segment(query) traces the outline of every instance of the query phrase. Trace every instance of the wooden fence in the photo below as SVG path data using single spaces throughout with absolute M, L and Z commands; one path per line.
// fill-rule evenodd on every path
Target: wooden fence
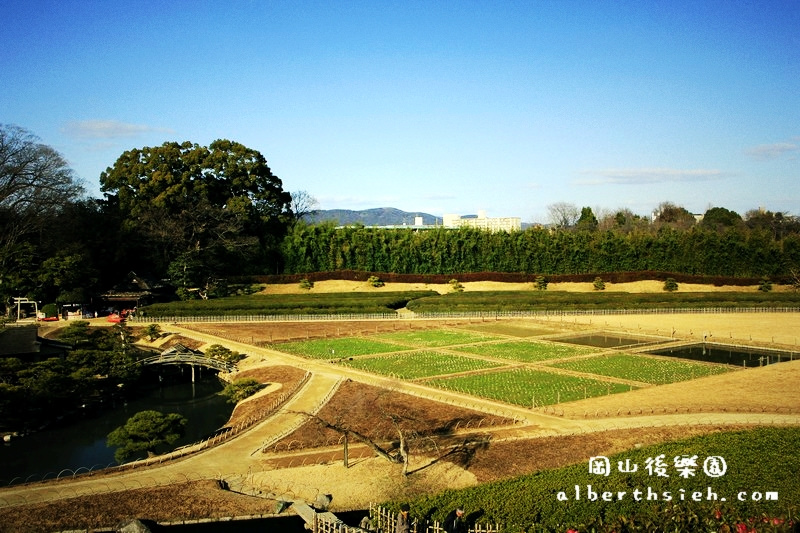
M 367 531 L 374 531 L 384 533 L 395 533 L 397 514 L 379 506 L 370 506 L 370 515 L 372 519 L 372 529 Z M 445 533 L 441 523 L 437 521 L 428 522 L 412 518 L 411 533 Z M 469 524 L 468 533 L 498 533 L 502 530 L 500 524 Z M 364 529 L 356 528 L 347 531 L 364 531 Z M 319 531 L 332 532 L 337 530 L 320 530 Z

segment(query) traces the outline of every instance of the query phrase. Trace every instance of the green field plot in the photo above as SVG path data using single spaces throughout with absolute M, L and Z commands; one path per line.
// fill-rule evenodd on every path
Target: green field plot
M 275 344 L 273 348 L 280 351 L 311 358 L 324 359 L 334 359 L 402 350 L 407 348 L 396 344 L 378 340 L 354 337 L 346 338 L 322 339 Z
M 629 354 L 615 354 L 611 355 L 602 355 L 585 359 L 556 363 L 549 366 L 581 372 L 654 384 L 664 384 L 688 380 L 709 375 L 723 373 L 729 371 L 727 367 L 720 365 L 711 365 L 671 359 L 657 359 L 652 357 L 640 356 Z
M 530 326 L 507 322 L 503 320 L 499 321 L 493 321 L 470 324 L 459 326 L 459 328 L 490 334 L 496 334 L 515 337 L 525 338 L 553 334 L 556 330 L 535 326 Z
M 489 357 L 507 359 L 525 362 L 536 362 L 577 356 L 595 352 L 598 350 L 593 348 L 527 341 L 510 341 L 481 345 L 459 347 L 457 350 Z
M 487 341 L 500 339 L 501 337 L 492 336 L 470 331 L 461 331 L 442 329 L 435 329 L 431 330 L 425 330 L 407 331 L 383 334 L 373 337 L 423 347 L 439 347 L 452 345 L 465 344 Z
M 491 368 L 499 366 L 491 362 L 432 351 L 420 351 L 401 354 L 380 356 L 344 361 L 343 364 L 355 368 L 381 374 L 394 376 L 403 379 L 413 379 Z
M 510 369 L 510 370 L 427 380 L 425 383 L 442 388 L 528 407 L 548 405 L 633 390 L 631 386 L 592 379 L 522 368 Z

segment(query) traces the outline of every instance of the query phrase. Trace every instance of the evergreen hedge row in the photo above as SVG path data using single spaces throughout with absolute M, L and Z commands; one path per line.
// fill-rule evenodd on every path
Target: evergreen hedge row
M 435 291 L 400 291 L 402 292 L 307 294 L 270 295 L 254 295 L 205 300 L 178 301 L 166 303 L 160 303 L 139 307 L 139 315 L 152 318 L 180 316 L 230 316 L 253 315 L 288 315 L 349 313 L 358 314 L 387 313 L 405 306 L 410 300 L 435 295 Z
M 730 228 L 719 231 L 698 226 L 686 230 L 664 227 L 626 233 L 621 230 L 593 231 L 575 231 L 535 228 L 512 232 L 491 232 L 472 228 L 423 230 L 374 228 L 359 226 L 339 228 L 329 224 L 309 226 L 299 224 L 285 238 L 282 245 L 283 273 L 290 274 L 335 271 L 391 272 L 404 274 L 451 275 L 472 272 L 500 272 L 549 275 L 564 274 L 601 274 L 614 272 L 655 271 L 694 275 L 752 278 L 767 276 L 773 279 L 788 276 L 800 266 L 800 234 L 791 233 L 779 239 L 767 231 Z

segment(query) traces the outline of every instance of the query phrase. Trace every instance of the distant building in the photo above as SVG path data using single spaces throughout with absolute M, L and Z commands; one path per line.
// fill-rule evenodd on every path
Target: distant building
M 413 220 L 413 224 L 406 224 L 374 225 L 369 227 L 381 229 L 408 229 L 416 231 L 421 230 L 429 230 L 438 228 L 455 229 L 462 227 L 466 227 L 486 230 L 491 231 L 513 231 L 521 229 L 521 219 L 517 217 L 492 218 L 486 217 L 486 211 L 479 211 L 477 216 L 463 216 L 455 214 L 443 214 L 441 226 L 436 219 L 436 224 L 425 224 L 422 216 L 416 215 Z M 338 230 L 349 226 L 345 225 L 337 226 Z
M 447 228 L 452 228 L 467 227 L 487 230 L 492 231 L 515 231 L 521 229 L 521 219 L 518 217 L 505 217 L 493 218 L 487 217 L 485 211 L 479 210 L 477 217 L 465 217 L 455 214 L 447 214 L 443 215 L 443 226 Z

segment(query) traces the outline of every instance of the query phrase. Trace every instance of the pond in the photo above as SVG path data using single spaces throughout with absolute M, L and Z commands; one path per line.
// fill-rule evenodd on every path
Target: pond
M 52 427 L 23 437 L 19 437 L 0 445 L 0 485 L 57 477 L 63 470 L 94 469 L 115 465 L 114 454 L 115 449 L 106 446 L 106 438 L 109 433 L 139 411 L 156 410 L 165 413 L 179 413 L 188 420 L 185 436 L 173 445 L 174 448 L 202 440 L 225 424 L 234 408 L 219 393 L 224 387 L 215 375 L 208 375 L 194 383 L 180 382 L 153 388 L 144 396 L 101 412 L 96 416 L 88 415 L 58 427 Z
M 557 342 L 561 342 L 601 348 L 614 348 L 638 346 L 662 342 L 666 342 L 666 340 L 637 338 L 633 337 L 626 337 L 615 334 L 594 333 L 592 334 L 551 339 Z
M 652 350 L 647 353 L 659 355 L 715 363 L 728 364 L 743 367 L 757 367 L 797 359 L 800 355 L 796 352 L 790 352 L 755 348 L 749 347 L 707 343 L 701 343 L 692 345 Z

